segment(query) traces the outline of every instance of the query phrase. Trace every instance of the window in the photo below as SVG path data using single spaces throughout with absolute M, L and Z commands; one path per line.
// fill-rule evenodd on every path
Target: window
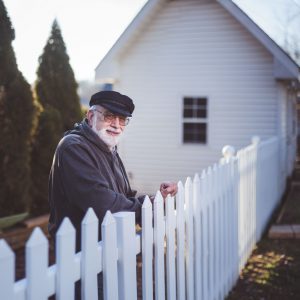
M 199 97 L 184 97 L 183 102 L 183 143 L 196 143 L 205 144 L 207 141 L 207 98 Z

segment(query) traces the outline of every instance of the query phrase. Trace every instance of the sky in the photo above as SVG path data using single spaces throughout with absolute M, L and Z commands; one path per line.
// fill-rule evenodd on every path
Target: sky
M 94 80 L 94 70 L 100 61 L 143 6 L 148 0 L 21 0 L 3 0 L 14 28 L 16 37 L 13 43 L 19 69 L 30 84 L 36 80 L 36 71 L 38 67 L 38 59 L 42 52 L 50 33 L 53 20 L 56 18 L 60 26 L 70 59 L 70 63 L 74 71 L 77 80 Z M 299 42 L 300 34 L 295 28 L 300 28 L 300 0 L 234 0 L 237 4 L 265 30 L 273 38 L 283 44 L 288 42 L 281 37 L 287 32 L 292 35 L 296 33 Z

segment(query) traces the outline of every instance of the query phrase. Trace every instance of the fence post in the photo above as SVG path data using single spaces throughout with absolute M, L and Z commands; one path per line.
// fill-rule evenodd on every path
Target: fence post
M 200 201 L 200 179 L 198 174 L 196 173 L 194 177 L 193 184 L 193 201 L 194 219 L 194 223 L 195 253 L 194 255 L 195 259 L 195 297 L 196 299 L 200 299 L 202 298 L 201 293 L 202 295 L 202 281 L 201 268 L 203 267 L 201 264 L 201 259 L 202 255 L 201 250 L 201 243 L 203 239 L 202 235 L 201 234 L 201 224 Z
M 154 203 L 154 237 L 155 259 L 155 300 L 161 300 L 165 299 L 165 283 L 164 260 L 164 243 L 165 229 L 164 216 L 163 199 L 160 192 L 158 191 L 155 198 Z
M 118 254 L 117 243 L 116 228 L 116 224 L 115 220 L 110 211 L 107 211 L 101 226 L 102 237 L 103 247 L 102 253 L 103 259 L 102 257 L 103 267 L 103 280 L 104 296 L 104 300 L 118 300 L 119 296 L 118 295 L 118 275 L 117 264 Z
M 36 227 L 30 237 L 26 244 L 26 253 L 25 257 L 26 269 L 26 276 L 28 283 L 26 297 L 31 300 L 47 300 L 49 295 L 48 294 L 47 274 L 48 266 L 48 241 L 40 228 Z M 53 284 L 54 287 L 54 281 Z
M 153 255 L 153 239 L 152 216 L 152 205 L 148 196 L 147 195 L 143 203 L 142 210 L 142 269 L 143 299 L 145 300 L 149 300 L 153 299 L 153 273 L 152 269 Z
M 97 275 L 100 269 L 100 256 L 98 250 L 98 226 L 99 222 L 97 217 L 93 209 L 89 208 L 85 215 L 84 219 L 82 220 L 81 227 L 82 234 L 81 241 L 82 250 L 81 255 L 81 291 L 82 299 L 86 300 L 93 299 L 97 299 L 98 295 L 98 284 Z
M 192 182 L 190 177 L 188 177 L 185 184 L 185 193 L 186 215 L 186 242 L 187 246 L 186 261 L 186 275 L 187 299 L 189 300 L 194 299 L 194 236 L 193 225 L 194 227 L 193 220 L 193 191 Z
M 184 188 L 181 180 L 178 184 L 178 192 L 176 196 L 176 206 L 177 216 L 176 214 L 177 222 L 177 258 L 176 256 L 177 262 L 177 296 L 178 300 L 182 300 L 186 299 L 185 282 L 185 227 L 184 204 Z
M 137 299 L 136 272 L 136 258 L 135 243 L 136 239 L 135 234 L 135 212 L 125 212 L 118 212 L 113 215 L 116 221 L 117 229 L 117 243 L 119 256 L 118 259 L 118 273 L 119 295 L 125 300 L 132 300 Z
M 223 157 L 220 162 L 223 163 L 229 161 L 235 154 L 235 149 L 234 147 L 229 145 L 225 145 L 222 149 L 222 153 Z
M 73 226 L 68 218 L 64 218 L 64 219 L 56 234 L 56 263 L 57 267 L 56 286 L 56 299 L 60 300 L 63 299 L 74 299 L 74 277 L 72 273 L 70 273 L 74 268 L 75 242 L 75 230 Z
M 0 299 L 7 300 L 15 299 L 14 298 L 14 288 L 15 266 L 15 255 L 14 253 L 4 239 L 1 239 L 0 242 L 0 295 Z
M 175 219 L 174 202 L 174 198 L 168 195 L 166 202 L 166 234 L 167 246 L 166 253 L 167 275 L 167 299 L 171 300 L 176 298 L 176 281 L 175 258 Z
M 200 187 L 200 196 L 201 194 L 200 202 L 202 215 L 203 219 L 202 224 L 202 228 L 201 232 L 203 237 L 202 240 L 203 247 L 202 245 L 203 253 L 202 252 L 203 257 L 202 260 L 203 266 L 201 266 L 202 269 L 203 283 L 202 287 L 203 291 L 203 299 L 209 299 L 209 247 L 208 243 L 209 237 L 209 232 L 208 234 L 209 226 L 208 206 L 207 199 L 207 177 L 206 172 L 204 169 L 201 174 Z

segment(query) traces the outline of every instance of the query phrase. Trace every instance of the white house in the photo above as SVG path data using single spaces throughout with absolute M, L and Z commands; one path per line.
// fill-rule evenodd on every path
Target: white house
M 96 81 L 113 83 L 113 88 L 132 97 L 136 105 L 133 118 L 127 129 L 127 133 L 120 147 L 120 151 L 134 187 L 143 192 L 154 193 L 160 182 L 167 179 L 176 181 L 192 175 L 219 160 L 223 146 L 229 144 L 238 149 L 249 144 L 253 135 L 260 136 L 262 140 L 272 136 L 280 136 L 281 143 L 282 176 L 289 175 L 292 171 L 296 153 L 296 93 L 299 88 L 299 66 L 231 0 L 149 0 L 96 68 Z

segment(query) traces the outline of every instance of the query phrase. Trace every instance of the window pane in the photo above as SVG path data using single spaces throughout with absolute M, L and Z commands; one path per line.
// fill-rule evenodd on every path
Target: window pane
M 183 117 L 186 118 L 192 118 L 193 116 L 193 110 L 191 109 L 184 109 L 184 113 Z
M 198 108 L 196 112 L 196 117 L 199 118 L 205 118 L 207 117 L 207 113 L 206 109 L 200 109 Z
M 206 132 L 207 124 L 205 123 L 183 123 L 183 139 L 184 143 L 206 143 Z
M 193 103 L 193 101 L 194 99 L 190 97 L 185 97 L 184 100 L 184 105 L 192 105 Z
M 206 106 L 207 104 L 207 99 L 205 98 L 195 98 L 195 104 L 199 105 L 203 105 Z

